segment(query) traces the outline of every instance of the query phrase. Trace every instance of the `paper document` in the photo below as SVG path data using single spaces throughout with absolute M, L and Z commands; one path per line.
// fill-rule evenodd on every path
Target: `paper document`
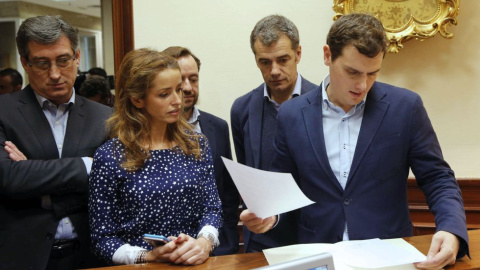
M 336 270 L 374 269 L 381 270 L 399 270 L 416 269 L 412 263 L 417 262 L 426 261 L 426 256 L 420 252 L 414 247 L 402 239 L 398 239 L 392 239 L 382 240 L 378 239 L 346 241 L 333 244 L 302 244 L 262 250 L 269 264 L 275 264 L 313 255 L 325 252 L 331 253 L 333 257 Z
M 264 218 L 283 213 L 303 207 L 315 203 L 304 195 L 296 183 L 291 174 L 264 171 L 243 165 L 226 158 L 221 157 L 248 209 L 259 217 Z

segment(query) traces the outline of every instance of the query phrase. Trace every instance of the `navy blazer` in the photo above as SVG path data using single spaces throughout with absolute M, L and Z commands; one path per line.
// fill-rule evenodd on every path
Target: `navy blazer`
M 240 196 L 236 187 L 221 158 L 222 156 L 232 160 L 228 123 L 225 120 L 203 111 L 200 111 L 199 122 L 202 133 L 207 137 L 211 150 L 214 163 L 214 170 L 217 188 L 222 204 L 223 215 L 224 221 L 219 233 L 220 246 L 215 249 L 214 256 L 233 254 L 238 252 L 239 242 L 239 236 L 237 228 L 239 218 L 238 211 L 238 207 L 240 203 Z
M 87 189 L 88 175 L 82 157 L 92 157 L 97 147 L 106 141 L 105 121 L 112 112 L 111 108 L 76 95 L 74 104 L 69 113 L 62 154 L 60 160 L 54 137 L 49 124 L 30 86 L 27 86 L 24 90 L 0 96 L 0 143 L 2 144 L 7 140 L 13 142 L 28 160 L 16 162 L 12 161 L 4 150 L 0 148 L 0 220 L 0 269 L 45 269 L 53 243 L 56 230 L 60 219 L 68 216 L 72 222 L 81 244 L 81 253 L 85 255 L 86 264 L 76 266 L 82 268 L 96 266 L 87 262 L 95 259 L 88 256 L 90 245 L 87 214 Z M 41 207 L 40 198 L 44 195 L 51 195 L 52 209 L 48 210 Z
M 246 94 L 236 99 L 231 108 L 231 121 L 232 133 L 237 161 L 242 164 L 259 169 L 260 163 L 261 139 L 264 98 L 264 84 L 261 84 L 260 86 Z M 279 246 L 278 240 L 282 243 L 289 243 L 279 232 L 279 238 L 268 233 L 263 236 L 254 236 L 259 237 L 258 241 L 264 242 L 265 245 L 272 247 Z M 302 95 L 316 88 L 316 85 L 301 77 L 301 93 Z M 244 228 L 244 249 L 248 252 L 249 243 L 252 233 Z
M 347 223 L 350 240 L 377 238 L 385 239 L 411 236 L 413 232 L 412 223 L 410 219 L 407 198 L 407 181 L 410 167 L 415 176 L 417 183 L 426 196 L 428 205 L 435 216 L 436 229 L 450 232 L 461 238 L 466 249 L 458 255 L 463 256 L 468 249 L 467 245 L 468 241 L 464 208 L 461 193 L 453 172 L 443 158 L 438 140 L 419 95 L 411 91 L 375 81 L 367 97 L 364 114 L 350 171 L 345 190 L 343 190 L 331 169 L 327 155 L 322 124 L 322 95 L 321 86 L 314 91 L 284 103 L 279 110 L 277 135 L 275 139 L 276 153 L 271 170 L 291 173 L 306 196 L 317 203 L 298 209 L 294 214 L 297 226 L 299 243 L 334 243 L 342 240 L 345 224 Z

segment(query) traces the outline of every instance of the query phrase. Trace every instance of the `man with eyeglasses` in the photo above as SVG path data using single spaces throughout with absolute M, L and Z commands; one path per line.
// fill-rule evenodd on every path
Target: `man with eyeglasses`
M 104 123 L 111 113 L 110 108 L 76 95 L 73 88 L 79 63 L 80 52 L 77 48 L 78 42 L 78 31 L 58 16 L 40 16 L 27 19 L 21 25 L 18 31 L 16 41 L 22 64 L 29 79 L 29 84 L 21 91 L 8 95 L 0 95 L 0 143 L 4 149 L 0 149 L 0 247 L 0 269 L 76 269 L 96 266 L 89 251 L 89 238 L 87 212 L 87 183 L 94 152 L 106 139 Z

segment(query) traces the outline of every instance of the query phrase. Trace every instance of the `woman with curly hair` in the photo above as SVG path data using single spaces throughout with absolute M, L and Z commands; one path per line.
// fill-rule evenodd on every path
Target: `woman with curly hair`
M 218 230 L 221 225 L 221 205 L 214 178 L 212 157 L 205 137 L 193 131 L 191 127 L 181 116 L 182 102 L 181 75 L 179 67 L 175 59 L 157 51 L 148 49 L 138 49 L 127 54 L 121 64 L 117 78 L 115 112 L 107 122 L 111 139 L 99 148 L 94 157 L 89 186 L 89 206 L 91 234 L 95 252 L 111 264 L 128 264 L 160 261 L 191 265 L 203 263 L 218 244 Z M 142 239 L 142 234 L 154 234 L 167 236 L 171 241 L 163 245 L 154 247 Z

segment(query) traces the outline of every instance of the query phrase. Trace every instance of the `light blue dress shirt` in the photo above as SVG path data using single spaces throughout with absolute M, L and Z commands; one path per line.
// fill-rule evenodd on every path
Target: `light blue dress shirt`
M 63 144 L 67 126 L 69 113 L 75 102 L 75 95 L 74 93 L 68 102 L 57 106 L 45 98 L 35 93 L 37 99 L 49 123 L 55 140 L 60 158 L 62 157 Z M 55 235 L 55 239 L 72 239 L 78 237 L 69 217 L 65 217 L 60 221 Z M 47 195 L 42 197 L 42 207 L 46 209 L 52 209 L 50 195 Z M 88 157 L 83 158 L 83 160 L 87 169 L 87 173 L 90 173 L 92 162 Z
M 193 107 L 193 112 L 191 117 L 190 118 L 187 122 L 192 125 L 195 132 L 202 133 L 201 128 L 199 122 L 199 120 L 200 112 L 196 106 L 195 104 Z
M 333 172 L 343 189 L 345 189 L 347 182 L 360 130 L 363 117 L 366 98 L 347 112 L 334 104 L 329 99 L 326 90 L 330 82 L 330 76 L 328 75 L 323 79 L 322 86 L 322 95 L 323 99 L 322 106 L 322 119 L 326 150 L 330 166 Z M 348 241 L 348 229 L 346 224 L 343 239 Z

